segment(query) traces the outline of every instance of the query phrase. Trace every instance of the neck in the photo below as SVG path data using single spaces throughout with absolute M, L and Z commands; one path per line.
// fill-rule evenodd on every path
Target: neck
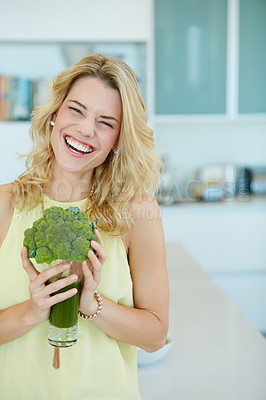
M 78 179 L 76 175 L 74 177 L 70 174 L 64 172 L 60 174 L 53 174 L 52 180 L 46 187 L 44 191 L 48 197 L 57 201 L 68 202 L 81 200 L 90 196 L 92 188 L 92 180 L 93 182 L 92 174 L 87 174 L 79 177 Z

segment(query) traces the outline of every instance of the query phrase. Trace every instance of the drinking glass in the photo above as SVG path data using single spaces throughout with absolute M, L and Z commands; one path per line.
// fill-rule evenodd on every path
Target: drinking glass
M 81 262 L 73 261 L 69 263 L 71 264 L 70 270 L 67 271 L 67 275 L 64 273 L 56 277 L 56 280 L 63 278 L 71 274 L 75 274 L 79 277 L 77 281 L 61 289 L 54 293 L 55 294 L 61 293 L 73 288 L 77 288 L 77 293 L 73 296 L 52 306 L 50 311 L 48 333 L 48 341 L 50 345 L 61 348 L 73 346 L 77 342 L 78 330 L 78 317 L 79 301 L 82 288 L 82 280 L 83 276 Z

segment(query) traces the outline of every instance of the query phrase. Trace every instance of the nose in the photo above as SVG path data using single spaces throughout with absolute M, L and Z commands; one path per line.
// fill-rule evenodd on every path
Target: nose
M 77 128 L 78 132 L 84 136 L 93 137 L 95 133 L 95 129 L 96 125 L 95 120 L 93 116 L 87 116 L 80 121 Z

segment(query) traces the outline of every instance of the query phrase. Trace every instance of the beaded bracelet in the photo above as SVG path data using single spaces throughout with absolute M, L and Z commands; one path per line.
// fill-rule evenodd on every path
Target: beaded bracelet
M 88 315 L 85 314 L 80 311 L 78 311 L 78 315 L 83 318 L 86 319 L 92 319 L 98 317 L 101 312 L 103 307 L 102 306 L 103 304 L 101 296 L 98 292 L 99 291 L 95 290 L 94 295 L 95 298 L 98 304 L 98 306 L 97 310 L 94 314 Z

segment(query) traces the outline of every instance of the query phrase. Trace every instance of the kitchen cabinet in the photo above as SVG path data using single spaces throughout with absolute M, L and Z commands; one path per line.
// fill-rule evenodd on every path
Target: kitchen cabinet
M 240 25 L 239 36 L 240 40 L 239 53 L 239 111 L 241 114 L 246 113 L 266 113 L 266 107 L 266 48 L 266 2 L 263 0 L 240 0 Z
M 266 39 L 266 4 L 264 0 L 155 0 L 155 71 L 156 93 L 156 120 L 172 121 L 174 116 L 198 115 L 212 116 L 234 119 L 247 114 L 266 114 L 266 79 L 265 75 L 266 65 L 265 45 Z
M 161 212 L 165 235 L 166 244 L 179 243 L 187 250 L 203 269 L 229 297 L 256 328 L 261 331 L 266 333 L 266 294 L 265 290 L 266 278 L 266 250 L 265 246 L 266 228 L 266 214 L 265 197 L 252 197 L 247 201 L 236 200 L 227 202 L 216 202 L 212 203 L 202 202 L 198 203 L 190 202 L 167 207 L 161 205 Z
M 227 5 L 225 0 L 167 0 L 163 1 L 155 0 L 155 65 L 156 87 L 156 114 L 218 114 L 225 113 L 226 107 L 226 41 L 227 19 Z

